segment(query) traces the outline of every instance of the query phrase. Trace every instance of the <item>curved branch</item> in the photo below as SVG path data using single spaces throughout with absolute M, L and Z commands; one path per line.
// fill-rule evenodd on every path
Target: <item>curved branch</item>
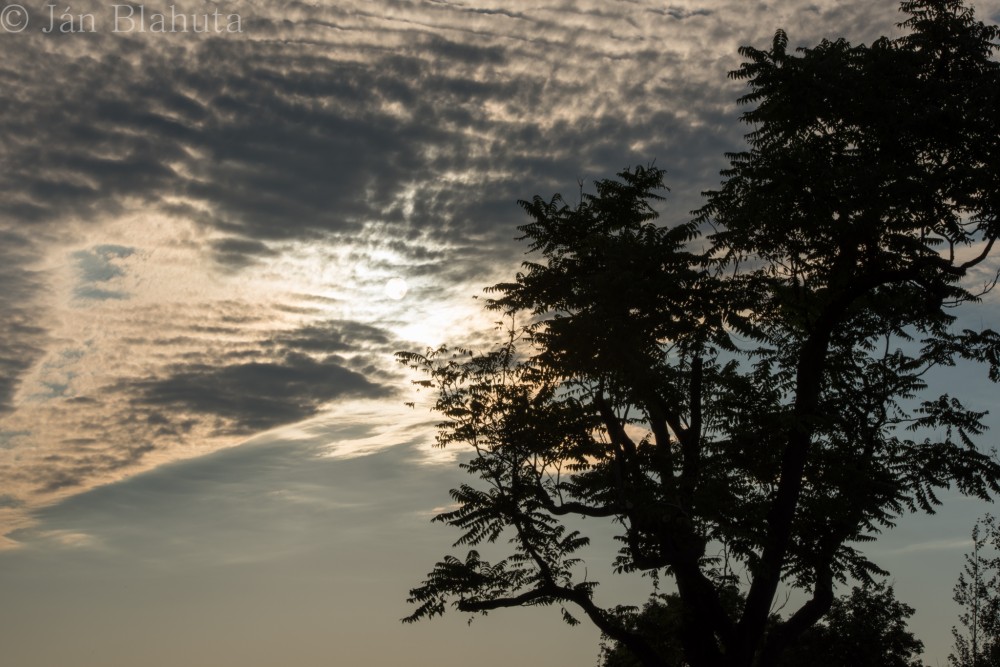
M 536 490 L 538 499 L 548 512 L 559 516 L 576 514 L 589 517 L 604 518 L 627 514 L 625 507 L 618 505 L 609 505 L 602 507 L 596 507 L 573 501 L 556 503 L 540 485 Z
M 831 568 L 824 565 L 821 570 L 817 572 L 816 582 L 812 597 L 806 602 L 793 614 L 770 633 L 767 638 L 762 649 L 760 661 L 760 665 L 771 665 L 775 664 L 781 653 L 807 629 L 812 626 L 822 618 L 830 608 L 834 599 L 833 586 L 833 576 Z
M 600 389 L 595 396 L 594 401 L 600 415 L 601 419 L 605 426 L 613 444 L 621 448 L 626 456 L 626 460 L 631 464 L 634 460 L 636 453 L 636 446 L 634 442 L 626 433 L 623 426 L 604 397 L 603 393 Z
M 605 636 L 624 645 L 638 657 L 646 667 L 668 667 L 663 659 L 641 635 L 627 630 L 613 620 L 607 612 L 596 605 L 584 591 L 557 585 L 550 582 L 537 588 L 513 597 L 477 601 L 471 600 L 461 600 L 456 607 L 461 611 L 474 613 L 504 608 L 521 606 L 548 599 L 574 603 L 583 611 Z
M 528 605 L 533 602 L 554 597 L 551 593 L 542 588 L 531 590 L 516 596 L 503 598 L 497 598 L 486 600 L 472 600 L 464 599 L 457 602 L 456 607 L 460 612 L 476 613 L 498 609 Z

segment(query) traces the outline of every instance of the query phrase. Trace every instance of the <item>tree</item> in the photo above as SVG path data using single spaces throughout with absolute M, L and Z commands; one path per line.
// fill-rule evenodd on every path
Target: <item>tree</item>
M 914 612 L 913 608 L 897 600 L 892 586 L 882 583 L 873 583 L 867 586 L 854 586 L 848 596 L 834 599 L 826 618 L 803 632 L 795 646 L 784 654 L 779 662 L 780 667 L 920 667 L 919 655 L 924 646 L 906 627 L 907 620 Z M 681 603 L 678 594 L 655 595 L 629 625 L 630 630 L 640 633 L 652 644 L 668 664 L 678 667 L 684 664 L 683 653 L 677 639 L 679 632 Z M 619 643 L 606 648 L 602 667 L 641 667 L 641 663 Z M 745 601 L 730 588 L 727 607 L 735 609 Z M 780 623 L 780 618 L 773 614 L 769 624 Z
M 680 603 L 680 642 L 688 665 L 772 665 L 831 609 L 836 581 L 868 581 L 882 570 L 858 549 L 906 512 L 931 512 L 943 487 L 985 499 L 1000 489 L 1000 463 L 975 445 L 984 416 L 948 395 L 932 396 L 924 379 L 927 368 L 964 361 L 987 365 L 990 379 L 1000 380 L 1000 336 L 991 330 L 955 330 L 952 309 L 973 306 L 988 287 L 974 284 L 973 270 L 984 265 L 1000 232 L 1000 66 L 993 58 L 1000 29 L 980 23 L 959 1 L 921 0 L 903 3 L 905 36 L 858 47 L 838 39 L 790 54 L 782 30 L 767 50 L 743 47 L 744 64 L 732 76 L 747 82 L 748 150 L 732 155 L 722 183 L 689 223 L 661 227 L 654 206 L 662 197 L 664 171 L 652 166 L 625 170 L 571 208 L 559 197 L 519 202 L 531 220 L 520 228 L 535 257 L 512 281 L 493 286 L 488 307 L 506 315 L 506 342 L 482 354 L 444 348 L 399 356 L 423 374 L 443 417 L 437 442 L 471 444 L 475 456 L 463 466 L 477 481 L 451 491 L 457 507 L 436 518 L 463 531 L 456 545 L 473 547 L 464 558 L 446 556 L 411 594 L 414 620 L 441 614 L 450 605 L 468 614 L 524 605 L 559 605 L 569 623 L 580 613 L 649 667 L 670 664 L 647 638 L 629 628 L 629 610 L 598 606 L 589 569 L 580 567 L 588 536 L 565 525 L 568 517 L 613 521 L 620 527 L 617 570 L 671 578 Z M 770 624 L 772 602 L 781 583 L 806 591 L 808 600 L 784 620 Z M 491 563 L 477 547 L 507 540 L 512 553 Z M 747 581 L 739 610 L 727 609 L 723 591 Z
M 640 609 L 620 608 L 620 621 L 628 630 L 641 636 L 647 641 L 665 663 L 674 667 L 686 665 L 681 637 L 683 606 L 680 596 L 676 593 L 663 594 L 655 593 Z M 642 667 L 640 660 L 622 644 L 605 637 L 602 647 L 602 667 Z M 720 598 L 729 613 L 736 614 L 745 601 L 738 588 L 733 586 L 720 590 Z
M 848 596 L 834 600 L 825 620 L 804 631 L 798 643 L 781 658 L 781 667 L 922 667 L 919 657 L 924 645 L 905 626 L 915 609 L 897 600 L 892 586 L 877 582 L 867 586 L 854 586 Z
M 976 522 L 972 531 L 972 552 L 965 555 L 965 564 L 954 589 L 954 600 L 963 610 L 959 617 L 959 621 L 966 631 L 962 632 L 953 626 L 954 653 L 948 656 L 951 667 L 995 667 L 1000 665 L 1000 554 L 1000 527 L 993 516 L 987 515 Z M 992 548 L 993 555 L 988 555 L 986 551 Z

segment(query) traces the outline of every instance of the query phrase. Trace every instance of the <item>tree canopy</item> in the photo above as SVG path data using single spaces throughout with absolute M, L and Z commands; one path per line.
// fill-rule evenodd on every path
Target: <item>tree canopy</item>
M 837 582 L 869 582 L 884 571 L 859 549 L 906 513 L 932 511 L 943 488 L 986 499 L 1000 489 L 1000 463 L 977 445 L 985 413 L 967 408 L 955 396 L 935 395 L 925 379 L 928 368 L 964 361 L 982 364 L 992 381 L 1000 380 L 1000 336 L 990 329 L 957 329 L 954 309 L 973 307 L 996 280 L 980 276 L 1000 231 L 1000 68 L 994 57 L 1000 28 L 983 24 L 958 0 L 903 2 L 905 35 L 855 47 L 842 38 L 790 53 L 782 30 L 768 49 L 741 48 L 745 63 L 731 75 L 747 83 L 747 150 L 731 155 L 719 189 L 705 193 L 705 204 L 686 224 L 660 226 L 656 207 L 664 195 L 664 171 L 652 165 L 625 170 L 571 207 L 559 195 L 519 202 L 531 220 L 519 228 L 534 257 L 513 280 L 490 288 L 488 307 L 508 316 L 506 342 L 487 352 L 442 349 L 399 354 L 437 394 L 440 445 L 469 444 L 476 455 L 463 467 L 477 480 L 451 492 L 457 507 L 436 517 L 462 531 L 456 546 L 473 547 L 464 557 L 446 556 L 411 594 L 411 621 L 443 613 L 449 605 L 470 614 L 523 605 L 559 605 L 570 623 L 582 614 L 647 667 L 672 664 L 649 639 L 629 625 L 629 609 L 599 607 L 592 596 L 597 584 L 579 560 L 589 538 L 564 522 L 574 516 L 613 521 L 619 528 L 617 570 L 669 577 L 676 586 L 680 612 L 679 641 L 688 665 L 772 665 L 832 608 Z M 771 605 L 782 582 L 807 593 L 805 604 L 775 623 Z M 511 554 L 488 562 L 475 546 L 508 540 Z M 743 586 L 735 607 L 725 591 Z
M 805 631 L 792 648 L 779 659 L 779 667 L 923 667 L 919 657 L 924 645 L 907 628 L 906 623 L 916 610 L 896 599 L 893 587 L 882 582 L 854 586 L 848 595 L 834 599 L 829 611 L 823 620 Z M 678 640 L 681 616 L 681 601 L 676 593 L 654 596 L 633 619 L 628 628 L 646 637 L 669 665 L 684 665 L 683 650 Z M 602 667 L 641 667 L 641 663 L 620 644 L 614 643 L 605 647 Z M 735 588 L 723 593 L 727 608 L 736 609 L 745 602 Z M 779 618 L 775 613 L 768 622 L 779 623 Z

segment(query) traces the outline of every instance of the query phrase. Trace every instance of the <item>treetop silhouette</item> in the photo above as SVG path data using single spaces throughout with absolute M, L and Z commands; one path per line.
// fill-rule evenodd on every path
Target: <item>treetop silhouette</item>
M 859 549 L 908 512 L 932 512 L 942 488 L 986 499 L 1000 490 L 1000 463 L 976 444 L 985 416 L 949 395 L 934 395 L 924 377 L 929 368 L 971 361 L 985 366 L 991 380 L 1000 380 L 1000 336 L 992 330 L 956 329 L 955 308 L 974 306 L 995 281 L 974 278 L 990 256 L 1000 229 L 1000 68 L 994 57 L 1000 28 L 984 25 L 958 0 L 903 2 L 905 36 L 856 47 L 841 39 L 790 53 L 782 30 L 767 50 L 743 47 L 744 64 L 731 76 L 747 82 L 748 150 L 732 155 L 721 185 L 685 225 L 660 226 L 654 205 L 662 199 L 664 171 L 652 165 L 625 170 L 571 207 L 560 197 L 519 202 L 531 220 L 520 228 L 533 256 L 513 281 L 491 287 L 488 307 L 509 316 L 505 343 L 486 353 L 441 349 L 398 356 L 424 374 L 442 415 L 438 443 L 472 445 L 475 456 L 463 467 L 478 480 L 451 492 L 457 508 L 435 518 L 463 531 L 455 547 L 508 540 L 511 555 L 489 563 L 475 549 L 440 561 L 409 599 L 417 606 L 409 621 L 441 614 L 449 605 L 472 614 L 513 606 L 558 604 L 570 623 L 581 613 L 648 667 L 670 664 L 649 639 L 628 624 L 629 610 L 597 606 L 594 581 L 579 559 L 589 538 L 563 524 L 571 516 L 610 520 L 620 525 L 616 570 L 670 577 L 676 585 L 682 617 L 678 637 L 691 667 L 772 665 L 830 610 L 837 583 L 885 573 Z M 768 619 L 780 583 L 807 591 L 807 602 L 777 623 Z M 736 609 L 726 596 L 735 585 L 745 589 Z

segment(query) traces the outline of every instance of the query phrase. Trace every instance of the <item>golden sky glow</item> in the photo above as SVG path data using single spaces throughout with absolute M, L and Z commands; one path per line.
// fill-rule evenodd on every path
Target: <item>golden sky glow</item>
M 496 315 L 482 312 L 481 288 L 511 277 L 525 257 L 515 227 L 525 221 L 514 201 L 559 192 L 575 203 L 579 185 L 652 160 L 669 171 L 664 221 L 686 220 L 724 165 L 723 153 L 743 146 L 735 99 L 743 88 L 725 75 L 739 64 L 738 45 L 766 45 L 779 26 L 803 46 L 829 35 L 863 43 L 895 30 L 896 6 L 866 0 L 558 2 L 234 2 L 218 6 L 242 16 L 242 34 L 113 33 L 108 22 L 112 4 L 74 2 L 73 14 L 94 13 L 95 33 L 46 34 L 47 5 L 24 5 L 31 19 L 24 31 L 1 35 L 4 110 L 0 118 L 0 589 L 10 611 L 0 619 L 0 661 L 14 665 L 178 665 L 316 665 L 338 653 L 315 638 L 339 622 L 345 665 L 364 659 L 361 643 L 392 633 L 412 654 L 438 650 L 434 665 L 468 664 L 468 652 L 496 646 L 496 666 L 511 662 L 504 631 L 556 644 L 538 664 L 578 665 L 596 657 L 596 635 L 581 642 L 551 614 L 477 625 L 450 654 L 439 646 L 465 625 L 398 630 L 405 594 L 452 537 L 425 522 L 456 479 L 450 464 L 459 453 L 432 449 L 435 417 L 416 397 L 392 353 L 446 343 L 488 345 Z M 967 506 L 884 547 L 911 579 L 931 562 L 954 570 L 977 507 Z M 192 648 L 186 655 L 139 629 L 133 635 L 162 649 L 152 658 L 139 640 L 117 644 L 83 608 L 103 591 L 113 591 L 94 613 L 108 624 L 126 621 L 146 596 Z M 238 622 L 274 632 L 273 644 L 226 654 L 224 644 L 239 642 Z M 31 649 L 45 635 L 45 609 L 55 607 L 70 648 Z M 936 657 L 947 655 L 947 622 L 934 615 L 917 618 Z M 256 612 L 238 577 L 224 565 L 253 573 L 261 601 L 300 611 Z M 979 17 L 1000 21 L 1000 0 L 976 2 Z M 191 597 L 198 621 L 184 622 L 185 601 L 171 595 L 172 585 Z M 398 664 L 387 648 L 365 664 Z M 178 11 L 203 12 L 203 2 L 176 2 Z M 132 593 L 108 574 L 121 566 Z M 933 595 L 950 597 L 950 579 Z M 93 648 L 102 662 L 80 661 Z M 593 562 L 610 564 L 607 549 Z

